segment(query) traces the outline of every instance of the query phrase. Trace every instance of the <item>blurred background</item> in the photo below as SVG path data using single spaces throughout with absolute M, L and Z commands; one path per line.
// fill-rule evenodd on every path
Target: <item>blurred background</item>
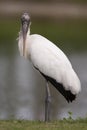
M 18 34 L 20 30 L 20 18 L 23 12 L 27 12 L 30 14 L 32 23 L 31 26 L 31 34 L 35 33 L 40 34 L 46 37 L 53 42 L 64 51 L 69 58 L 71 62 L 81 81 L 82 87 L 82 92 L 78 96 L 76 100 L 72 103 L 68 104 L 64 98 L 50 84 L 52 98 L 51 109 L 51 113 L 50 118 L 55 119 L 68 118 L 68 112 L 72 112 L 72 117 L 74 118 L 83 117 L 87 117 L 87 0 L 32 0 L 28 1 L 28 0 L 23 1 L 19 0 L 0 0 L 0 119 L 19 119 L 40 120 L 44 120 L 44 111 L 45 89 L 45 81 L 43 77 L 35 70 L 29 62 L 22 57 L 20 57 L 17 40 Z

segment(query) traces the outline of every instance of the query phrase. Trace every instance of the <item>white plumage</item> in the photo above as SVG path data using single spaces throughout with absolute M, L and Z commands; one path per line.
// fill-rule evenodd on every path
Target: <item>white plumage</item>
M 68 59 L 62 51 L 55 45 L 50 41 L 42 36 L 40 35 L 35 34 L 31 35 L 30 36 L 28 32 L 26 39 L 25 57 L 31 60 L 31 61 L 35 67 L 39 69 L 39 71 L 50 77 L 54 79 L 59 83 L 63 84 L 63 86 L 64 86 L 66 90 L 72 90 L 70 91 L 74 94 L 78 94 L 79 93 L 81 89 L 80 84 L 80 82 L 74 70 L 73 69 L 71 64 Z M 19 38 L 19 47 L 21 55 L 23 56 L 23 41 L 21 36 Z
M 73 69 L 71 64 L 70 62 L 64 53 L 55 45 L 52 42 L 40 35 L 35 34 L 31 35 L 30 34 L 30 27 L 29 25 L 29 29 L 27 29 L 29 24 L 28 23 L 30 22 L 30 18 L 26 12 L 23 16 L 22 14 L 22 29 L 19 34 L 19 38 L 18 42 L 20 53 L 23 56 L 28 59 L 30 59 L 34 67 L 38 70 L 39 70 L 42 75 L 57 88 L 60 92 L 67 100 L 69 103 L 69 101 L 73 101 L 78 93 L 82 90 L 81 89 L 80 81 L 77 75 Z M 26 25 L 28 26 L 25 26 Z

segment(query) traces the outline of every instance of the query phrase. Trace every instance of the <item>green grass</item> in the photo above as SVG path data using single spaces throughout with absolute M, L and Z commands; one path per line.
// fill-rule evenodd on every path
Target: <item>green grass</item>
M 21 120 L 23 121 L 19 120 L 16 120 L 0 121 L 0 130 L 87 130 L 87 119 L 80 119 L 76 120 L 62 120 L 49 122 L 47 123 L 39 121 L 29 121 Z

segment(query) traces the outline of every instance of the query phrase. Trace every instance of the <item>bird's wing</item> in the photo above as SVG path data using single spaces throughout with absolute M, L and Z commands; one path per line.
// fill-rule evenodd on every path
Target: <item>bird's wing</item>
M 70 61 L 68 59 L 64 53 L 55 45 L 47 39 L 39 35 L 31 35 L 30 41 L 31 41 L 30 49 L 29 49 L 31 57 L 31 60 L 33 64 L 39 71 L 45 75 L 46 75 L 54 79 L 59 83 L 63 84 L 63 86 L 64 86 L 66 90 L 71 90 L 73 93 L 74 94 L 79 92 L 80 90 L 80 82 L 76 74 L 72 68 Z

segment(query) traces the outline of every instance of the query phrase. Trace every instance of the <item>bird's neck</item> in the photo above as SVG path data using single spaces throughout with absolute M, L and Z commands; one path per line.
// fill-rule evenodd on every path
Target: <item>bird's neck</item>
M 19 42 L 18 43 L 21 56 L 23 56 L 23 35 L 22 31 L 19 32 L 19 36 L 18 40 Z M 25 43 L 26 41 L 25 48 L 25 52 L 24 57 L 27 58 L 27 52 L 28 54 L 27 49 L 27 38 L 28 38 L 30 34 L 30 30 L 29 28 L 26 36 L 26 40 Z
M 30 35 L 30 29 L 29 27 L 27 34 L 28 35 Z
M 23 37 L 23 33 L 21 28 L 19 34 L 19 38 L 22 37 Z M 30 29 L 29 27 L 27 34 L 28 35 L 30 35 Z

